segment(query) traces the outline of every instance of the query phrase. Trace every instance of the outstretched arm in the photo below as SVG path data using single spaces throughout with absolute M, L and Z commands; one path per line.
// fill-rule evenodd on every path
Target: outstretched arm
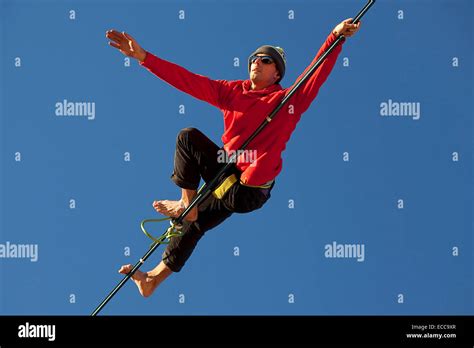
M 328 55 L 324 61 L 318 68 L 306 81 L 295 94 L 294 97 L 295 108 L 297 108 L 299 113 L 305 112 L 317 95 L 320 88 L 326 80 L 335 65 L 337 58 L 342 49 L 342 44 L 340 44 Z M 313 60 L 305 70 L 298 78 L 295 83 L 296 84 L 306 73 L 310 68 L 319 58 L 334 42 L 340 35 L 344 35 L 346 37 L 352 37 L 360 28 L 361 22 L 354 24 L 350 24 L 353 18 L 348 18 L 337 25 L 333 30 L 321 47 Z M 344 39 L 342 43 L 346 40 Z
M 146 68 L 156 76 L 178 89 L 196 98 L 207 102 L 219 108 L 223 108 L 225 98 L 229 90 L 227 82 L 222 80 L 212 80 L 205 76 L 199 75 L 191 72 L 178 65 L 157 57 L 144 49 L 139 45 L 135 39 L 125 32 L 121 33 L 115 30 L 110 30 L 106 32 L 106 38 L 112 40 L 109 45 L 116 48 L 125 55 L 136 59 Z

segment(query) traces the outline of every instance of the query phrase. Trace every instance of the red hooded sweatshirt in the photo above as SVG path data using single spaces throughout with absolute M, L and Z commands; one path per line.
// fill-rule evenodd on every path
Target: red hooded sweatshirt
M 201 75 L 193 73 L 180 66 L 157 57 L 148 52 L 144 61 L 140 63 L 156 76 L 178 89 L 198 99 L 205 101 L 218 108 L 223 112 L 224 120 L 224 132 L 221 138 L 229 158 L 245 142 L 264 120 L 278 105 L 291 88 L 283 89 L 280 84 L 274 84 L 262 90 L 251 90 L 251 80 L 228 81 L 224 80 L 213 80 Z M 312 75 L 293 95 L 284 107 L 275 115 L 273 119 L 246 148 L 247 152 L 238 157 L 236 166 L 242 173 L 240 181 L 244 184 L 254 186 L 263 185 L 276 177 L 282 169 L 282 162 L 281 153 L 286 149 L 286 144 L 302 115 L 308 108 L 330 73 L 343 46 L 339 44 Z M 332 32 L 321 47 L 313 61 L 298 78 L 295 84 L 301 79 L 304 74 L 319 57 L 337 38 Z

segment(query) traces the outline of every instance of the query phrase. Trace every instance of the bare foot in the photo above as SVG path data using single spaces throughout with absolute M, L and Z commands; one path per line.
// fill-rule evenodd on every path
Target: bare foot
M 133 280 L 137 286 L 142 296 L 147 297 L 151 296 L 155 289 L 156 289 L 157 285 L 154 278 L 148 276 L 148 273 L 141 272 L 140 270 L 137 270 L 132 277 L 132 281 Z M 132 270 L 133 266 L 130 264 L 126 265 L 123 265 L 118 272 L 122 274 L 128 274 Z
M 184 211 L 187 206 L 182 200 L 177 201 L 165 200 L 159 201 L 153 201 L 153 206 L 156 211 L 164 215 L 171 217 L 178 217 Z M 188 221 L 196 221 L 198 217 L 198 210 L 195 206 L 185 217 L 184 219 Z

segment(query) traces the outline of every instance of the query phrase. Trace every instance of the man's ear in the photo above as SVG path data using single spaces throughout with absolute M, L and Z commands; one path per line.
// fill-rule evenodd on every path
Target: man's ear
M 278 70 L 277 70 L 274 75 L 275 81 L 275 82 L 278 81 L 279 77 L 280 79 L 280 74 Z

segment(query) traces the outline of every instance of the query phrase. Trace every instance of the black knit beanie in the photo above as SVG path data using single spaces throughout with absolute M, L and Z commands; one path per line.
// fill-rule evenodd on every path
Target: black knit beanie
M 251 64 L 250 57 L 254 55 L 261 54 L 266 54 L 270 56 L 274 59 L 275 63 L 281 77 L 275 82 L 278 83 L 282 80 L 283 76 L 284 78 L 286 63 L 286 58 L 284 50 L 280 47 L 276 46 L 265 45 L 260 47 L 251 54 L 248 61 L 248 69 L 250 73 Z

